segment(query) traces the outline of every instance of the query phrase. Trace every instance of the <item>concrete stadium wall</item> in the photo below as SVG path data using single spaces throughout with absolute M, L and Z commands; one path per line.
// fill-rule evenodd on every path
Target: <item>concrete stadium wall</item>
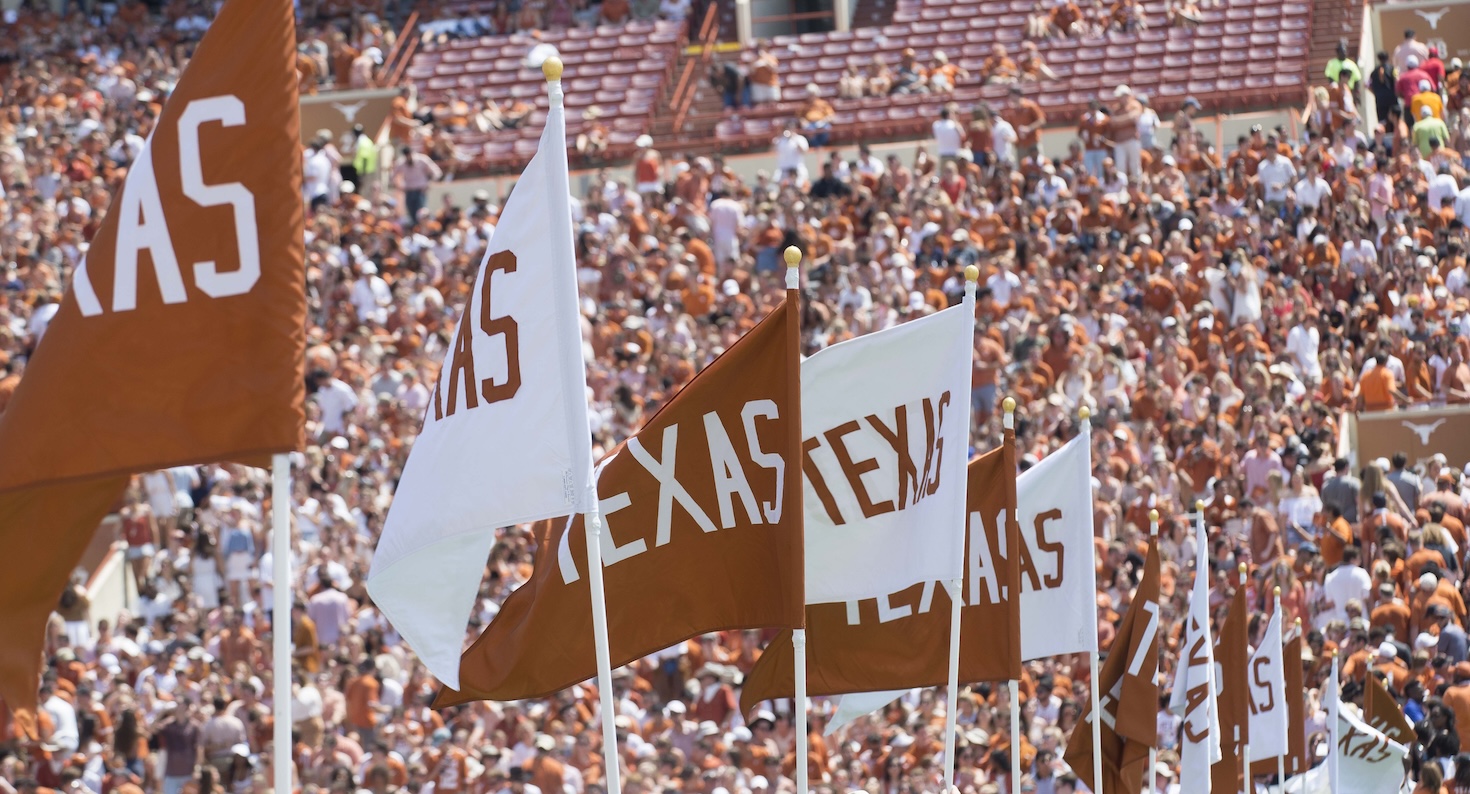
M 1280 125 L 1291 136 L 1299 135 L 1299 109 L 1280 109 L 1271 111 L 1213 116 L 1197 120 L 1197 125 L 1222 155 L 1233 150 L 1238 136 L 1246 134 L 1252 125 L 1260 124 L 1268 130 Z M 485 189 L 497 204 L 518 177 L 505 176 L 458 180 L 431 186 L 428 206 L 437 207 L 446 194 L 458 205 L 468 204 L 474 191 Z M 774 153 L 755 153 L 726 157 L 726 164 L 744 179 L 753 179 L 757 171 L 773 172 L 775 168 Z M 1076 138 L 1076 127 L 1058 127 L 1043 130 L 1042 150 L 1049 157 L 1064 156 L 1069 143 Z M 933 140 L 873 144 L 873 151 L 882 158 L 893 152 L 905 163 L 910 163 L 919 146 L 926 146 L 933 155 Z M 571 186 L 578 196 L 584 195 L 596 171 L 585 170 L 572 173 Z M 806 159 L 808 168 L 815 175 L 831 149 L 809 152 Z M 631 181 L 631 167 L 607 168 L 610 178 Z M 837 147 L 845 157 L 856 157 L 856 146 Z M 1172 125 L 1166 121 L 1160 136 L 1166 141 L 1172 138 Z M 676 151 L 665 149 L 666 157 Z

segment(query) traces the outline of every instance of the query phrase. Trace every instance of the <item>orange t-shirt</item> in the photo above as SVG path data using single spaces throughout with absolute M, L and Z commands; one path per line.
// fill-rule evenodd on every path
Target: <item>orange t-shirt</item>
M 346 702 L 346 723 L 351 726 L 361 728 L 372 728 L 376 722 L 376 717 L 373 707 L 378 701 L 380 688 L 380 684 L 372 674 L 363 674 L 349 682 L 344 693 Z
M 1360 392 L 1362 396 L 1365 410 L 1373 411 L 1393 409 L 1397 404 L 1392 392 L 1396 385 L 1394 377 L 1386 366 L 1376 366 L 1360 378 Z

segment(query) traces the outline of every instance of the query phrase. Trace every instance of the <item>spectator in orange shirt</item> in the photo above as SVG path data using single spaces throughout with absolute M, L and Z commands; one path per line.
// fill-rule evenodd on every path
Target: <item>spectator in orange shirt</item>
M 374 734 L 377 722 L 377 713 L 381 708 L 379 701 L 381 685 L 378 680 L 373 660 L 368 659 L 358 664 L 359 675 L 350 681 L 345 688 L 344 693 L 346 703 L 344 724 L 369 736 Z
M 1396 380 L 1388 367 L 1388 355 L 1381 351 L 1375 357 L 1375 366 L 1362 375 L 1358 383 L 1357 403 L 1359 410 L 1372 411 L 1393 410 L 1400 401 L 1407 402 L 1408 398 L 1398 387 Z

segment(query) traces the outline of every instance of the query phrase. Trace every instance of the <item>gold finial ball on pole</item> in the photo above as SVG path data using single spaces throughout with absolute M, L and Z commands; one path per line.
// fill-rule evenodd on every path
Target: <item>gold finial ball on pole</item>
M 1246 563 L 1243 562 L 1238 565 L 1238 573 L 1244 574 L 1247 572 L 1248 568 Z
M 1008 414 L 1012 413 L 1016 410 L 1017 404 L 1016 400 L 1011 397 L 1005 397 L 1002 403 L 1003 412 Z
M 1149 513 L 1149 520 L 1153 523 L 1157 523 L 1160 519 L 1160 512 L 1156 509 L 1152 509 Z
M 1277 598 L 1279 598 L 1281 594 L 1281 587 L 1277 585 L 1274 589 L 1273 595 Z
M 974 265 L 967 265 L 964 271 L 965 280 L 970 283 L 974 283 L 978 282 L 980 272 L 978 267 Z
M 784 252 L 784 258 L 788 267 L 798 267 L 802 258 L 802 252 L 797 246 L 788 246 Z
M 547 81 L 560 81 L 564 70 L 564 66 L 562 61 L 559 57 L 553 56 L 547 58 L 542 64 L 543 75 Z
M 1079 416 L 1081 421 L 1089 421 L 1091 416 L 1091 411 L 1089 407 L 1084 405 L 1079 410 Z
M 1195 507 L 1197 512 L 1202 512 L 1205 506 L 1205 502 L 1202 500 L 1196 500 Z

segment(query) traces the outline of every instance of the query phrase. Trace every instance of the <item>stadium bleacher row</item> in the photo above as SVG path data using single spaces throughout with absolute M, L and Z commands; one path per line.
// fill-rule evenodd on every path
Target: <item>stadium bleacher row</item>
M 706 127 L 696 115 L 681 135 L 660 145 L 696 147 L 703 138 L 727 151 L 763 147 L 800 105 L 810 83 L 836 107 L 833 142 L 923 136 L 943 103 L 1003 102 L 1008 86 L 982 84 L 981 66 L 997 42 L 1017 53 L 1034 0 L 898 0 L 891 25 L 777 37 L 769 43 L 780 59 L 784 101 L 708 118 Z M 1106 99 L 1114 86 L 1125 83 L 1149 97 L 1161 116 L 1175 111 L 1187 96 L 1198 98 L 1207 112 L 1224 112 L 1300 103 L 1307 87 L 1312 5 L 1301 0 L 1235 0 L 1206 9 L 1198 26 L 1168 28 L 1163 0 L 1143 4 L 1148 29 L 1089 38 L 1055 38 L 1037 42 L 1056 78 L 1022 84 L 1055 123 L 1074 120 L 1094 97 Z M 638 135 L 652 131 L 688 35 L 682 22 L 631 22 L 628 26 L 455 40 L 417 53 L 406 74 L 418 84 L 422 100 L 433 104 L 456 90 L 461 96 L 522 99 L 538 108 L 520 130 L 460 134 L 455 141 L 472 170 L 517 167 L 533 154 L 546 104 L 541 74 L 521 63 L 529 49 L 543 42 L 556 45 L 568 67 L 567 94 L 569 137 L 583 129 L 582 111 L 596 104 L 609 131 L 611 157 L 629 153 Z M 838 81 L 849 64 L 865 70 L 877 58 L 893 67 L 909 47 L 927 64 L 938 49 L 972 74 L 953 93 L 838 99 Z M 748 48 L 736 56 L 749 63 L 756 55 Z

